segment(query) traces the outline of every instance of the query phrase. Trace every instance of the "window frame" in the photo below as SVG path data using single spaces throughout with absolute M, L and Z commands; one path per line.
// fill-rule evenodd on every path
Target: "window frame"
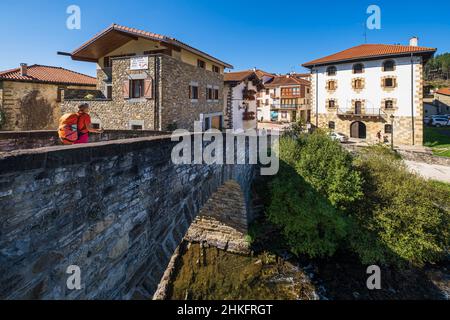
M 384 127 L 384 133 L 387 134 L 392 134 L 393 132 L 393 126 L 390 124 L 385 124 Z
M 336 76 L 337 72 L 337 67 L 335 66 L 329 66 L 328 68 L 327 66 L 326 72 L 327 76 Z M 330 71 L 332 70 L 333 72 Z
M 390 59 L 391 60 L 385 60 L 382 65 L 382 71 L 385 72 L 391 72 L 395 71 L 396 64 L 394 60 Z M 386 64 L 388 63 L 392 63 L 392 70 L 386 70 Z
M 363 63 L 355 63 L 354 65 L 353 63 L 352 70 L 353 74 L 360 74 L 364 73 L 364 71 L 365 67 Z M 360 69 L 356 69 L 356 66 L 360 66 L 362 68 Z
M 197 59 L 197 67 L 201 68 L 202 69 L 206 69 L 206 61 L 199 59 Z
M 130 99 L 139 99 L 144 98 L 145 94 L 145 83 L 144 79 L 130 79 L 129 88 L 129 95 Z M 138 82 L 139 84 L 139 93 L 137 96 L 135 95 L 136 85 Z
M 198 85 L 190 84 L 189 87 L 189 99 L 192 101 L 198 101 L 199 99 L 199 87 Z

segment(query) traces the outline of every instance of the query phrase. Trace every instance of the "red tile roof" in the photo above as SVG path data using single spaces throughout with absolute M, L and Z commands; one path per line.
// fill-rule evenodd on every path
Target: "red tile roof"
M 352 60 L 360 60 L 368 58 L 391 56 L 399 56 L 413 53 L 416 54 L 427 54 L 432 55 L 437 50 L 434 48 L 412 46 L 394 45 L 372 44 L 363 44 L 328 56 L 305 63 L 303 66 L 307 67 L 311 67 L 315 65 L 321 65 Z
M 28 82 L 34 82 L 47 83 L 76 85 L 91 86 L 95 86 L 97 82 L 96 78 L 76 72 L 59 67 L 36 65 L 27 66 L 27 76 L 22 76 L 20 72 L 20 68 L 13 69 L 4 71 L 0 71 L 0 80 L 4 80 Z
M 111 26 L 102 31 L 86 42 L 81 46 L 72 52 L 72 58 L 77 59 L 80 52 L 85 49 L 99 39 L 111 32 L 119 32 L 128 35 L 138 37 L 142 37 L 147 39 L 159 41 L 178 46 L 208 59 L 212 61 L 220 64 L 228 68 L 233 69 L 233 66 L 216 58 L 181 41 L 174 38 L 163 35 L 134 28 L 123 26 L 116 24 L 112 24 Z
M 285 76 L 277 76 L 271 81 L 265 84 L 265 87 L 271 88 L 285 86 L 299 85 L 303 85 L 310 86 L 310 82 L 306 80 L 298 78 L 292 76 L 288 76 L 284 75 Z
M 258 70 L 248 70 L 233 72 L 229 72 L 224 74 L 224 81 L 234 81 L 238 82 L 243 81 L 253 75 L 256 75 L 256 77 L 261 78 L 264 76 L 273 77 L 276 75 L 268 73 L 264 71 L 260 70 L 256 69 Z
M 440 89 L 436 92 L 436 93 L 444 95 L 449 95 L 450 97 L 450 88 L 442 88 Z

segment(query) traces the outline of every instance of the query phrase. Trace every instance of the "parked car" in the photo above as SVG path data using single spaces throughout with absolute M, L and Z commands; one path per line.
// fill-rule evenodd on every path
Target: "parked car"
M 429 116 L 425 116 L 423 120 L 424 124 L 429 125 L 430 125 L 430 124 L 432 120 L 433 119 Z
M 435 127 L 449 126 L 450 124 L 449 117 L 444 115 L 445 116 L 433 116 L 431 121 L 431 125 Z
M 336 132 L 331 132 L 330 135 L 331 139 L 334 140 L 338 141 L 342 143 L 344 143 L 348 142 L 349 138 L 344 134 Z

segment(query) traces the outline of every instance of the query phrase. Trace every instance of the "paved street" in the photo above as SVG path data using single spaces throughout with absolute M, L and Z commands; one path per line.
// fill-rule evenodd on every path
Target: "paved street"
M 406 165 L 407 165 L 411 172 L 417 173 L 425 178 L 450 183 L 450 166 L 435 165 L 419 162 L 409 161 L 405 161 Z

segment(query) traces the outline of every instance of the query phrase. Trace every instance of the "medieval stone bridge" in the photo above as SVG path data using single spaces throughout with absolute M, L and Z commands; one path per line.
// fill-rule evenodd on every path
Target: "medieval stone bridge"
M 171 151 L 176 142 L 172 142 L 168 136 L 160 136 L 101 142 L 80 146 L 59 146 L 17 151 L 0 155 L 0 299 L 130 299 L 135 287 L 144 283 L 149 293 L 155 291 L 173 253 L 186 233 L 191 223 L 206 202 L 217 189 L 229 185 L 240 188 L 246 203 L 250 202 L 250 187 L 255 171 L 253 165 L 174 165 L 171 160 Z M 79 266 L 81 273 L 81 290 L 70 290 L 66 283 L 71 274 L 66 273 L 70 265 Z

